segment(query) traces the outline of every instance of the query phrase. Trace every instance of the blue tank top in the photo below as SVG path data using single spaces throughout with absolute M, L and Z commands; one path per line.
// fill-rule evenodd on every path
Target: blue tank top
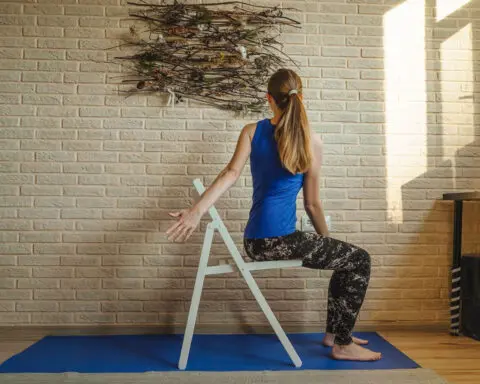
M 294 175 L 284 168 L 280 160 L 274 133 L 275 128 L 268 118 L 258 122 L 251 144 L 251 152 L 250 159 L 253 182 L 253 199 L 248 222 L 245 230 L 244 237 L 250 239 L 283 236 L 294 232 L 296 228 L 296 198 L 303 185 L 304 175 L 300 174 Z

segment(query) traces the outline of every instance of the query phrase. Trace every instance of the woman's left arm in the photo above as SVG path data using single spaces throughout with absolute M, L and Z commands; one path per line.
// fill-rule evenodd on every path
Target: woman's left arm
M 203 215 L 238 179 L 242 172 L 251 151 L 251 138 L 256 127 L 255 124 L 249 124 L 243 128 L 240 135 L 233 155 L 230 161 L 224 169 L 219 174 L 210 187 L 209 186 L 193 207 L 176 212 L 169 213 L 170 216 L 178 219 L 166 232 L 169 240 L 176 241 L 186 241 L 194 231 Z

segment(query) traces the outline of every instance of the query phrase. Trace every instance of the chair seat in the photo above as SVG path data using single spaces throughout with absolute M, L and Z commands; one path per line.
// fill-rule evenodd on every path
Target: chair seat
M 275 261 L 245 262 L 244 265 L 246 270 L 251 271 L 288 268 L 302 267 L 302 260 L 283 260 Z M 236 263 L 227 263 L 213 266 L 208 266 L 206 269 L 206 275 L 211 275 L 228 273 L 232 273 L 237 271 L 237 267 L 239 268 Z
M 302 259 L 296 259 L 294 260 L 289 260 L 267 261 L 258 261 L 250 262 L 246 263 L 248 269 L 252 271 L 255 270 L 276 269 L 287 268 L 298 267 L 302 267 Z

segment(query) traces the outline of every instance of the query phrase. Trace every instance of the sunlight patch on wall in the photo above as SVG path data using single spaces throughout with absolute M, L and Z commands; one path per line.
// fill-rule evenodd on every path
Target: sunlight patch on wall
M 442 100 L 441 109 L 441 119 L 443 139 L 443 159 L 453 159 L 458 148 L 466 145 L 475 140 L 474 106 L 473 93 L 474 79 L 472 45 L 472 29 L 471 24 L 468 24 L 442 43 L 440 48 L 441 70 L 440 76 L 441 84 L 441 96 Z
M 471 1 L 472 0 L 436 0 L 436 22 L 440 21 L 447 17 Z
M 386 137 L 387 177 L 387 195 L 389 219 L 395 222 L 401 222 L 403 218 L 402 209 L 402 186 L 427 171 L 427 98 L 425 62 L 426 58 L 425 41 L 425 0 L 408 0 L 384 14 L 385 84 Z

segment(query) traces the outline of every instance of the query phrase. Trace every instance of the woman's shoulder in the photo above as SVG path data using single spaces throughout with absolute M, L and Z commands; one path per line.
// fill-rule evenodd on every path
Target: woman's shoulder
M 323 143 L 320 134 L 317 133 L 313 133 L 312 136 L 311 145 L 313 158 L 312 167 L 311 169 L 314 171 L 317 170 L 321 166 L 323 157 Z
M 312 145 L 314 150 L 321 150 L 323 146 L 323 142 L 321 138 L 321 135 L 317 133 L 313 133 L 312 136 Z
M 243 127 L 242 132 L 243 134 L 247 134 L 250 138 L 250 140 L 252 140 L 254 136 L 257 126 L 258 123 L 248 123 Z

